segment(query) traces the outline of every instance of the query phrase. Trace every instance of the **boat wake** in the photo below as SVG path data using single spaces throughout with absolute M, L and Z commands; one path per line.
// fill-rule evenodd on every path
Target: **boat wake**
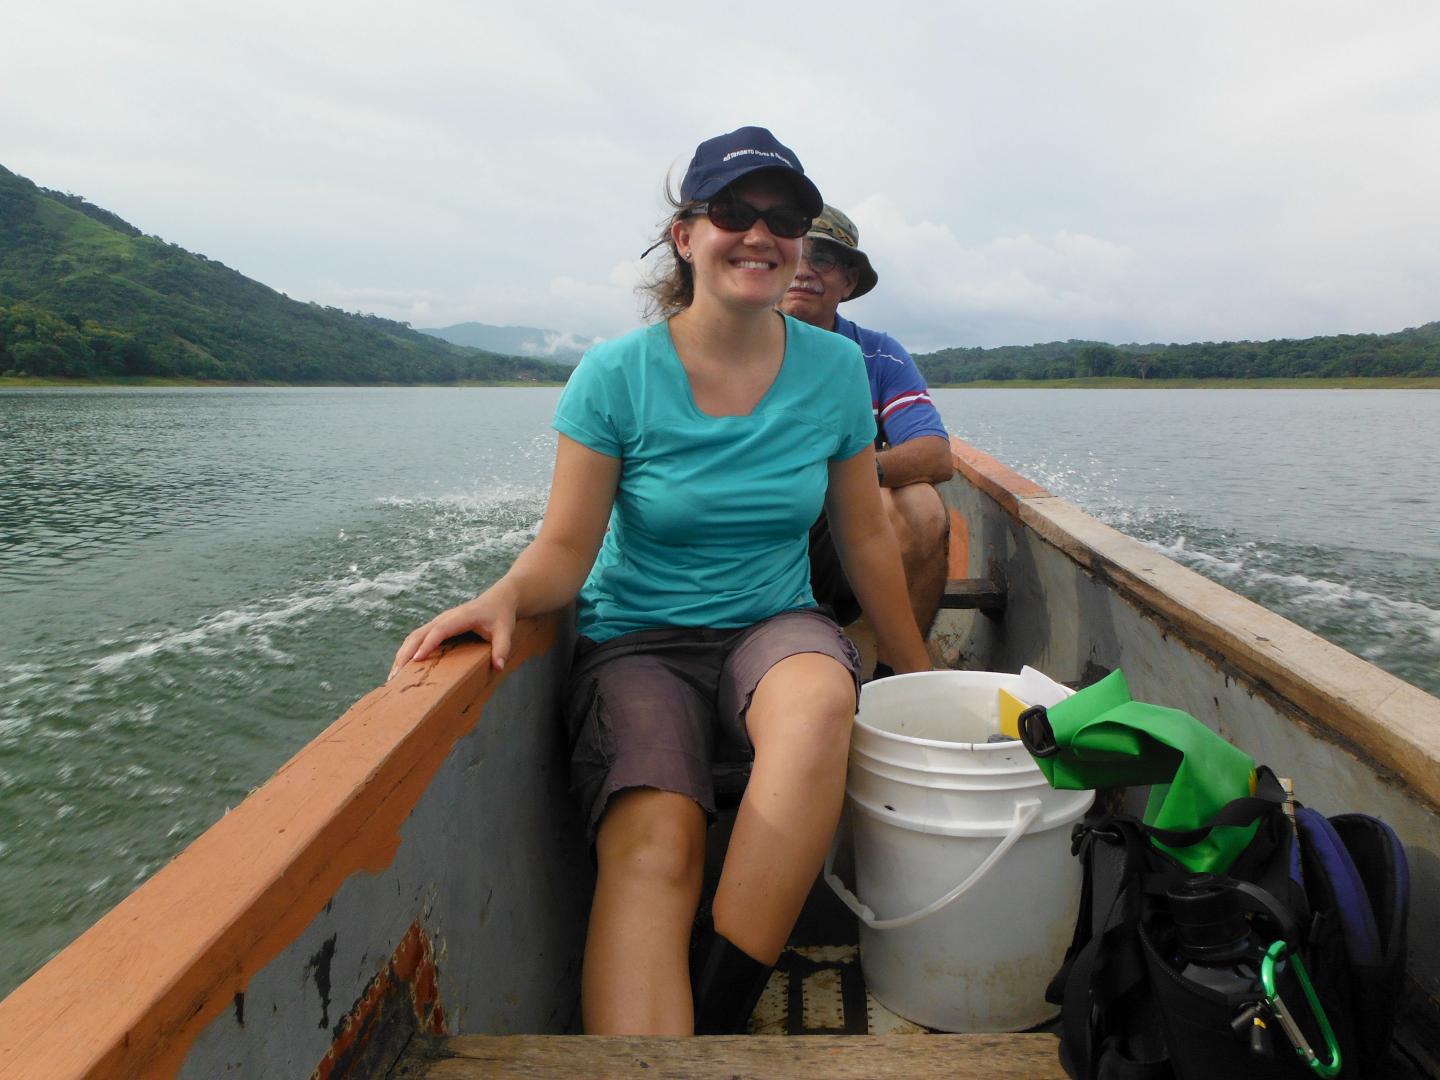
M 1286 591 L 1295 604 L 1321 610 L 1339 611 L 1346 614 L 1369 613 L 1378 617 L 1379 622 L 1395 627 L 1411 621 L 1417 632 L 1436 644 L 1440 644 L 1440 610 L 1416 601 L 1401 600 L 1349 584 L 1292 572 L 1278 572 L 1253 565 L 1244 558 L 1224 558 L 1191 548 L 1183 535 L 1171 543 L 1150 542 L 1149 546 L 1173 559 L 1205 573 L 1207 577 L 1240 585 L 1269 586 Z M 1258 545 L 1248 544 L 1248 548 L 1259 558 Z
M 6 821 L 4 847 L 0 847 L 0 918 L 10 946 L 0 963 L 0 996 L 153 872 L 384 677 L 395 648 L 406 632 L 440 610 L 476 594 L 502 572 L 536 533 L 546 492 L 532 488 L 490 488 L 481 493 L 380 499 L 319 539 L 311 531 L 286 534 L 249 555 L 265 569 L 249 577 L 209 575 L 176 558 L 160 602 L 87 634 L 83 622 L 48 626 L 0 655 L 0 820 Z
M 1256 602 L 1431 693 L 1440 695 L 1440 560 L 1417 556 L 1401 558 L 1346 548 L 1239 539 L 1228 533 L 1178 521 L 1172 513 L 1157 516 L 1146 525 L 1133 512 L 1123 528 L 1158 552 Z
M 1155 550 L 1435 695 L 1440 693 L 1440 559 L 1428 551 L 1385 551 L 1380 537 L 1365 535 L 1369 547 L 1352 543 L 1297 543 L 1214 526 L 1212 521 L 1164 490 L 1150 490 L 1144 499 L 1134 494 L 1135 479 L 1102 464 L 1097 454 L 1031 452 L 1014 466 L 1052 493 L 1073 502 L 1104 523 L 1144 543 Z

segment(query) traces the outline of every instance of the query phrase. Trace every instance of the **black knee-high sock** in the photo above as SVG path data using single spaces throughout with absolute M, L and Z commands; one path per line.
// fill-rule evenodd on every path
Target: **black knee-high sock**
M 749 1019 L 773 969 L 751 957 L 715 930 L 707 918 L 699 934 L 692 958 L 691 978 L 695 1010 L 695 1031 L 696 1035 L 746 1034 Z

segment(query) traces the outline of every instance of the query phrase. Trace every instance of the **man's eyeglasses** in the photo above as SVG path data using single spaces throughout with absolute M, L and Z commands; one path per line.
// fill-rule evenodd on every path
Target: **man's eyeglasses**
M 805 244 L 802 257 L 816 273 L 826 274 L 838 269 L 844 271 L 850 266 L 849 259 L 832 245 L 810 241 Z
M 745 232 L 752 228 L 757 220 L 763 220 L 771 233 L 778 238 L 794 239 L 804 236 L 810 228 L 814 219 L 796 207 L 781 205 L 762 210 L 740 199 L 728 198 L 707 202 L 696 207 L 685 216 L 691 217 L 704 215 L 715 227 L 728 232 Z

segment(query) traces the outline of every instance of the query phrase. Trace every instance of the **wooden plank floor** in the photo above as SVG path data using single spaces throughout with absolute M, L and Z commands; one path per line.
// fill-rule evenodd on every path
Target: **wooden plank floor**
M 601 1078 L 643 1076 L 673 1080 L 760 1080 L 764 1078 L 909 1078 L 944 1077 L 950 1080 L 1066 1080 L 1058 1061 L 1056 1037 L 1046 1034 L 997 1035 L 773 1036 L 726 1036 L 687 1038 L 564 1036 L 463 1036 L 418 1038 L 388 1075 L 391 1080 L 467 1080 L 478 1077 L 535 1080 L 565 1077 Z

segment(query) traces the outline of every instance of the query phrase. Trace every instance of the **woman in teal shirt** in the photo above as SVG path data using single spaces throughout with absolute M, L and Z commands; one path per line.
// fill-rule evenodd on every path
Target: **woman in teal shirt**
M 849 734 L 858 694 L 858 656 L 810 595 L 806 537 L 823 504 L 849 577 L 896 672 L 928 669 L 929 658 L 907 603 L 898 549 L 882 512 L 873 456 L 874 425 L 863 361 L 855 344 L 774 311 L 795 271 L 806 231 L 823 202 L 792 152 L 763 128 L 745 127 L 699 144 L 660 242 L 670 258 L 650 291 L 660 322 L 589 350 L 556 406 L 557 454 L 549 503 L 538 535 L 495 586 L 408 635 L 394 665 L 427 658 L 445 639 L 470 630 L 491 641 L 494 667 L 504 668 L 515 619 L 557 609 L 576 599 L 580 637 L 567 698 L 572 787 L 595 845 L 598 870 L 582 978 L 582 1015 L 588 1033 L 678 1034 L 741 1030 L 822 865 L 843 801 Z M 712 921 L 691 963 L 691 931 L 701 890 L 707 821 L 715 812 L 710 765 L 717 748 L 755 756 L 712 906 Z

